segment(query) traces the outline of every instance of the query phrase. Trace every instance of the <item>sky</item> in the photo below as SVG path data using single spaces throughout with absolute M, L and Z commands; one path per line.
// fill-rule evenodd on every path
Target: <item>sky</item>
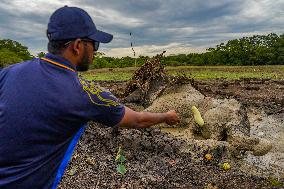
M 132 42 L 137 56 L 152 56 L 165 50 L 167 55 L 175 54 L 204 52 L 208 48 L 229 40 L 258 34 L 261 35 L 272 33 L 280 34 L 284 33 L 284 0 L 220 0 L 216 1 L 210 0 L 75 0 L 71 1 L 65 0 L 0 0 L 0 39 L 10 39 L 15 40 L 28 47 L 29 51 L 35 55 L 40 52 L 47 52 L 47 45 L 46 30 L 50 15 L 57 9 L 65 5 L 78 7 L 82 8 L 88 12 L 92 18 L 98 29 L 113 34 L 114 38 L 111 43 L 105 44 L 101 44 L 99 51 L 104 53 L 107 56 L 119 57 L 126 56 L 134 56 L 129 44 Z

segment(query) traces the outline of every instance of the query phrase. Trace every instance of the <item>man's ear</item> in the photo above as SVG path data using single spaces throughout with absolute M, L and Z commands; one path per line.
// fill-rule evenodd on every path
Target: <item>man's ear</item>
M 73 49 L 72 49 L 74 54 L 77 55 L 81 54 L 80 53 L 80 50 L 81 52 L 83 47 L 82 44 L 82 40 L 80 39 L 76 39 L 74 42 Z

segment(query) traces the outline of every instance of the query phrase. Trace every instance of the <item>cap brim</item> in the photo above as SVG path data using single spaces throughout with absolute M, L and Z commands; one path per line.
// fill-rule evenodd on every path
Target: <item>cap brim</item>
M 112 41 L 113 37 L 114 36 L 110 34 L 99 30 L 97 30 L 96 33 L 93 34 L 87 37 L 93 40 L 98 41 L 102 43 L 110 43 L 108 42 Z

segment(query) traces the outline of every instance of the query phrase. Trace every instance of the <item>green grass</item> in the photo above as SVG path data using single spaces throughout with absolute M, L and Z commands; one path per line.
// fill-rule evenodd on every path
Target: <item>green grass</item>
M 284 186 L 284 184 L 277 179 L 272 177 L 269 177 L 268 180 L 270 182 L 271 186 L 278 187 Z
M 213 71 L 200 71 L 198 72 L 184 73 L 184 75 L 189 76 L 192 78 L 197 79 L 209 79 L 220 78 L 231 79 L 250 78 L 272 78 L 276 79 L 280 77 L 278 74 L 272 73 L 262 73 L 244 72 L 231 72 Z M 181 75 L 181 72 L 175 72 L 171 71 L 173 72 L 169 72 L 170 75 Z
M 81 74 L 84 78 L 88 80 L 103 81 L 125 81 L 131 78 L 132 74 L 132 72 L 99 72 L 97 73 L 94 72 L 90 73 L 83 73 Z
M 222 70 L 226 69 L 231 70 L 235 70 L 239 71 L 246 70 L 252 70 L 250 71 L 257 70 L 267 70 L 274 71 L 279 69 L 283 69 L 284 71 L 284 66 L 282 65 L 268 65 L 264 66 L 175 66 L 177 67 L 170 66 L 165 68 L 169 70 L 182 69 L 194 69 L 192 70 L 201 69 L 207 69 Z
M 171 75 L 184 75 L 189 76 L 196 79 L 206 79 L 223 78 L 228 79 L 251 78 L 265 78 L 280 79 L 284 79 L 284 66 L 280 66 L 275 66 L 188 66 L 170 67 L 166 67 L 166 72 Z M 131 78 L 133 73 L 137 68 L 130 67 L 132 68 L 120 68 L 110 69 L 106 68 L 102 69 L 92 70 L 80 74 L 84 77 L 89 80 L 94 80 L 101 81 L 99 80 L 111 81 L 109 80 L 116 81 L 125 81 Z

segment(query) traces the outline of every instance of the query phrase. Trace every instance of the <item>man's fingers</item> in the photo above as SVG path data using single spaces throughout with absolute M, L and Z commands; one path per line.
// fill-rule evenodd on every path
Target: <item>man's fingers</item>
M 166 123 L 170 125 L 172 125 L 176 124 L 180 122 L 180 119 L 175 111 L 176 110 L 171 110 L 167 112 L 167 118 Z

